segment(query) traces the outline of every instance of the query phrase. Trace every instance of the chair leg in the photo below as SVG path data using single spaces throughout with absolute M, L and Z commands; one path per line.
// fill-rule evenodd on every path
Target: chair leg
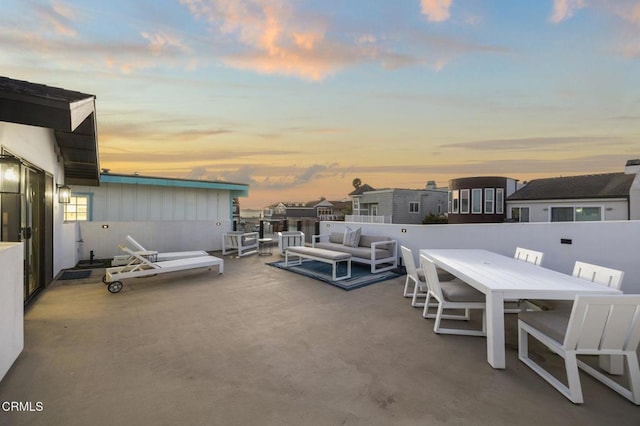
M 576 355 L 573 351 L 569 353 L 565 353 L 565 366 L 567 375 L 569 398 L 572 402 L 577 403 L 583 403 L 583 398 L 580 380 L 578 367 Z
M 632 353 L 626 356 L 627 364 L 627 370 L 629 374 L 629 381 L 631 393 L 631 400 L 635 405 L 640 405 L 640 368 L 637 353 Z
M 638 365 L 638 358 L 636 352 L 634 351 L 625 353 L 624 355 L 627 362 L 627 368 L 629 376 L 629 389 L 626 388 L 606 375 L 588 365 L 582 361 L 578 361 L 579 368 L 615 391 L 635 404 L 640 406 L 640 369 Z
M 420 293 L 419 290 L 419 286 L 417 282 L 416 282 L 414 286 L 413 295 L 412 299 L 411 306 L 416 307 L 422 307 L 425 305 L 422 303 L 416 300 L 420 297 L 427 297 L 427 293 Z
M 427 293 L 427 297 L 426 298 L 422 316 L 424 317 L 422 318 L 433 318 L 436 316 L 433 314 L 431 314 L 428 312 L 430 307 L 432 307 L 430 303 L 431 298 L 431 294 L 429 293 Z
M 459 316 L 453 316 L 447 315 L 443 315 L 444 308 L 441 302 L 438 306 L 438 310 L 436 316 L 436 320 L 434 324 L 434 332 L 438 334 L 468 335 L 471 336 L 486 336 L 485 330 L 479 331 L 481 330 L 460 329 L 444 328 L 440 327 L 442 319 L 463 319 Z
M 412 280 L 411 276 L 407 275 L 405 282 L 404 291 L 403 293 L 404 297 L 409 298 L 413 296 L 413 293 L 409 293 L 409 281 Z
M 518 322 L 518 343 L 519 347 L 518 351 L 519 359 L 541 377 L 567 398 L 575 403 L 583 403 L 582 394 L 577 366 L 578 361 L 576 359 L 575 353 L 567 355 L 563 353 L 560 348 L 554 348 L 549 338 L 520 320 Z M 565 359 L 565 365 L 569 387 L 568 387 L 554 376 L 532 360 L 528 355 L 528 338 L 529 334 L 534 337 L 555 353 L 557 353 Z

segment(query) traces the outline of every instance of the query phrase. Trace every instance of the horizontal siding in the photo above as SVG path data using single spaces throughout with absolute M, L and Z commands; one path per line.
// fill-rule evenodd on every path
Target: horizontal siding
M 113 183 L 104 183 L 99 187 L 77 186 L 72 187 L 72 192 L 80 194 L 92 194 L 92 215 L 93 221 L 124 221 L 129 222 L 152 221 L 207 221 L 230 220 L 231 198 L 229 191 L 223 190 L 161 186 L 132 185 Z

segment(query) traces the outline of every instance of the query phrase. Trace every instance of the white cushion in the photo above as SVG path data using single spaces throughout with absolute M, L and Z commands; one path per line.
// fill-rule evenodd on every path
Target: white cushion
M 343 245 L 350 247 L 357 247 L 359 244 L 361 233 L 361 227 L 354 230 L 347 226 L 344 233 L 343 241 Z

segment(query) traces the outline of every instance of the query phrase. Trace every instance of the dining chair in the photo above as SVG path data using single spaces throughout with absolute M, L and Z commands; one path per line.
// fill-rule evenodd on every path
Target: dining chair
M 401 251 L 404 265 L 406 269 L 407 275 L 404 288 L 404 297 L 412 298 L 411 305 L 415 307 L 423 307 L 425 302 L 418 302 L 418 298 L 427 298 L 428 289 L 422 271 L 416 268 L 414 258 L 411 249 L 401 245 Z M 409 291 L 412 284 L 413 290 Z
M 477 336 L 486 336 L 486 299 L 485 295 L 457 278 L 447 281 L 441 282 L 435 265 L 430 259 L 423 255 L 420 255 L 420 264 L 424 274 L 428 289 L 426 300 L 424 305 L 423 318 L 435 318 L 434 328 L 434 332 L 440 334 L 472 335 Z M 441 327 L 441 319 L 470 320 L 470 309 L 478 309 L 482 310 L 482 330 L 460 329 L 445 328 Z M 444 309 L 464 309 L 465 315 L 444 315 Z M 434 307 L 430 302 L 433 297 L 437 303 L 437 312 L 433 314 L 429 312 L 429 308 Z
M 519 247 L 517 247 L 514 256 L 515 259 L 523 261 L 540 266 L 542 262 L 544 254 L 543 252 L 536 251 Z
M 637 353 L 640 340 L 640 295 L 593 296 L 577 295 L 569 317 L 562 311 L 537 311 L 520 313 L 518 323 L 518 351 L 520 360 L 575 404 L 584 403 L 578 367 L 584 371 L 637 405 L 640 405 L 640 370 Z M 532 336 L 564 359 L 568 386 L 558 379 L 529 357 L 528 336 Z M 625 356 L 629 387 L 624 387 L 619 380 L 615 380 L 578 359 L 576 355 L 612 355 Z
M 514 258 L 518 260 L 533 264 L 540 267 L 545 253 L 525 248 L 516 247 Z M 537 305 L 535 305 L 528 301 L 524 300 L 505 300 L 505 313 L 518 313 L 525 309 L 539 309 Z
M 608 287 L 619 290 L 621 289 L 624 272 L 619 270 L 579 261 L 575 261 L 572 276 Z M 573 303 L 571 300 L 528 300 L 528 305 L 538 309 L 547 310 L 571 310 Z

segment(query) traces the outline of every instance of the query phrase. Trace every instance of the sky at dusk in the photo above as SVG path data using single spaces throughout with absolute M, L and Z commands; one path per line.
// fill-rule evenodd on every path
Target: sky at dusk
M 451 178 L 494 174 L 522 180 L 544 177 L 622 171 L 626 160 L 640 157 L 640 0 L 563 0 L 510 1 L 502 0 L 207 0 L 0 0 L 0 75 L 96 95 L 100 166 L 117 173 L 249 183 L 250 196 L 240 200 L 242 208 L 259 208 L 278 201 L 308 201 L 325 197 L 331 200 L 345 199 L 356 177 L 376 188 L 423 188 L 430 179 L 445 187 Z

